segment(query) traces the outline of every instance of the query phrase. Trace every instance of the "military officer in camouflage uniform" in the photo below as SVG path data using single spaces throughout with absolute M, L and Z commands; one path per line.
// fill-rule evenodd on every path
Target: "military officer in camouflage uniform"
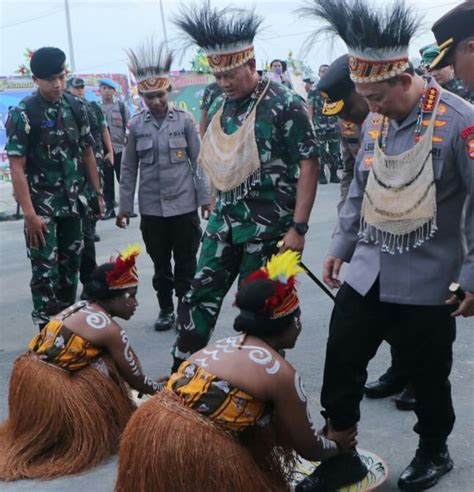
M 11 109 L 6 126 L 7 138 L 6 149 L 9 159 L 15 195 L 24 213 L 27 250 L 32 266 L 31 289 L 34 307 L 32 314 L 34 323 L 42 327 L 50 318 L 75 301 L 82 245 L 81 216 L 83 208 L 81 201 L 84 197 L 85 173 L 95 194 L 98 213 L 103 212 L 98 173 L 92 147 L 93 143 L 85 104 L 73 96 L 64 93 L 65 81 L 64 67 L 65 55 L 60 49 L 47 47 L 37 50 L 31 59 L 31 69 L 38 91 L 20 102 L 18 106 Z
M 95 101 L 89 101 L 85 99 L 85 84 L 83 79 L 78 77 L 72 77 L 67 81 L 66 88 L 68 92 L 82 99 L 86 106 L 88 116 L 90 125 L 91 134 L 94 139 L 94 150 L 100 181 L 101 189 L 103 192 L 104 172 L 104 159 L 113 160 L 113 149 L 110 135 L 105 116 L 99 104 Z M 88 281 L 92 271 L 97 267 L 96 258 L 95 241 L 100 240 L 96 234 L 96 220 L 94 211 L 90 208 L 84 215 L 82 223 L 83 228 L 84 246 L 81 258 L 80 275 L 80 280 L 83 285 Z M 90 202 L 94 203 L 92 189 L 89 184 L 86 184 L 85 189 L 86 194 Z M 104 145 L 108 153 L 105 154 Z
M 439 85 L 440 85 L 445 89 L 467 100 L 468 98 L 469 92 L 462 82 L 462 81 L 456 78 L 454 72 L 452 65 L 447 65 L 443 67 L 431 69 L 429 68 L 434 59 L 439 56 L 440 50 L 438 46 L 434 44 L 423 47 L 420 51 L 422 58 L 421 64 L 428 69 L 430 73 Z
M 169 72 L 173 57 L 163 49 L 163 45 L 156 47 L 150 42 L 143 45 L 137 50 L 129 50 L 129 67 L 137 82 L 138 90 L 147 108 L 133 117 L 130 122 L 129 137 L 123 153 L 120 187 L 120 210 L 115 224 L 122 228 L 127 226 L 134 206 L 134 196 L 139 171 L 138 199 L 141 218 L 141 230 L 147 251 L 154 264 L 153 284 L 161 310 L 154 326 L 156 331 L 165 331 L 175 326 L 173 292 L 178 299 L 178 304 L 189 289 L 196 269 L 196 257 L 202 232 L 198 212 L 200 206 L 202 215 L 209 213 L 209 189 L 204 175 L 198 171 L 197 160 L 200 148 L 200 139 L 193 116 L 188 112 L 169 105 L 168 96 L 171 89 Z M 174 269 L 171 262 L 173 257 Z
M 319 178 L 319 184 L 328 184 L 325 172 L 326 165 L 330 171 L 330 183 L 340 183 L 337 171 L 341 164 L 340 143 L 338 127 L 338 119 L 334 116 L 323 114 L 324 98 L 314 87 L 308 93 L 307 100 L 315 131 L 318 145 L 318 151 L 320 158 L 320 164 L 321 168 Z M 320 78 L 325 74 L 329 66 L 327 65 L 321 65 L 318 74 Z
M 300 97 L 284 86 L 259 77 L 256 68 L 253 40 L 261 20 L 251 12 L 239 9 L 232 16 L 204 5 L 199 11 L 188 11 L 176 23 L 195 42 L 207 52 L 210 66 L 224 95 L 216 99 L 209 111 L 210 123 L 206 131 L 201 148 L 200 161 L 217 191 L 216 203 L 203 238 L 201 254 L 191 289 L 185 297 L 178 315 L 178 338 L 173 350 L 175 370 L 181 361 L 207 344 L 226 294 L 237 276 L 240 282 L 261 266 L 278 250 L 277 243 L 283 238 L 285 248 L 301 251 L 304 247 L 307 224 L 315 197 L 319 170 L 315 136 L 306 105 Z M 221 158 L 234 170 L 225 176 L 223 184 L 219 177 L 223 167 Z M 229 53 L 227 33 L 234 30 L 232 38 L 235 42 L 233 52 Z M 211 40 L 206 27 L 211 24 L 219 34 Z M 218 50 L 227 51 L 227 55 L 221 55 Z
M 200 106 L 201 112 L 199 126 L 200 134 L 202 138 L 209 122 L 208 116 L 208 112 L 212 104 L 216 98 L 222 94 L 222 90 L 221 90 L 216 82 L 213 82 L 205 88 L 204 92 Z

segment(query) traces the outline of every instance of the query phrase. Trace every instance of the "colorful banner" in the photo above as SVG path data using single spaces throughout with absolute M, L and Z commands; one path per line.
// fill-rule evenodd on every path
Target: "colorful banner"
M 0 183 L 10 181 L 10 173 L 7 156 L 4 150 L 6 140 L 5 127 L 9 108 L 16 105 L 24 98 L 32 94 L 35 89 L 32 79 L 28 77 L 0 77 Z M 210 74 L 206 74 L 194 72 L 172 72 L 171 77 L 172 90 L 170 96 L 170 103 L 184 110 L 191 112 L 198 122 L 200 117 L 200 105 L 205 87 L 214 81 L 214 77 Z M 84 79 L 86 88 L 86 99 L 91 100 L 100 100 L 99 87 L 99 79 L 105 77 L 113 80 L 120 86 L 119 93 L 129 107 L 132 114 L 143 109 L 143 103 L 138 94 L 135 82 L 124 74 L 77 74 L 76 76 Z

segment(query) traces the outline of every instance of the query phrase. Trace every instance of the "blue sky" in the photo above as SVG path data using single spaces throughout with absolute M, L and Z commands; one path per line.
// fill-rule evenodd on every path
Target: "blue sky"
M 157 40 L 164 39 L 160 10 L 160 0 L 69 0 L 76 67 L 76 72 L 126 72 L 124 48 L 136 46 L 145 36 L 153 35 Z M 69 55 L 64 5 L 64 0 L 28 0 L 0 0 L 0 32 L 1 38 L 0 75 L 11 75 L 22 61 L 25 48 L 35 49 L 45 45 L 58 46 Z M 310 53 L 301 53 L 300 49 L 306 37 L 316 26 L 314 22 L 299 18 L 292 12 L 302 1 L 270 0 L 236 0 L 232 2 L 220 0 L 211 0 L 211 4 L 223 6 L 230 4 L 243 7 L 255 6 L 258 13 L 263 16 L 265 29 L 256 41 L 257 62 L 259 66 L 274 58 L 286 58 L 290 48 L 315 69 L 322 63 L 328 63 L 346 51 L 342 42 L 334 42 L 320 41 Z M 430 28 L 434 21 L 461 1 L 446 0 L 415 0 L 416 8 L 422 13 L 425 29 L 412 43 L 411 55 L 416 57 L 419 48 L 434 41 Z M 177 48 L 177 33 L 169 20 L 184 2 L 179 0 L 162 0 L 170 48 Z M 172 68 L 188 68 L 192 53 L 187 53 L 180 64 L 178 58 Z M 373 6 L 384 6 L 388 0 L 372 0 Z

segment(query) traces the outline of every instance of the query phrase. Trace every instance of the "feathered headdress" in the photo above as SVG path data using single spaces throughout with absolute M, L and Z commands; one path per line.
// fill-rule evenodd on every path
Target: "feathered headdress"
M 118 289 L 125 289 L 138 286 L 138 275 L 136 267 L 136 257 L 141 253 L 141 249 L 139 245 L 131 245 L 119 254 L 116 259 L 110 259 L 114 266 L 113 270 L 107 273 L 106 280 L 108 287 L 113 290 Z
M 213 73 L 218 73 L 228 71 L 243 65 L 255 56 L 253 42 L 262 22 L 262 18 L 256 15 L 254 10 L 247 10 L 227 7 L 222 9 L 212 8 L 205 1 L 201 6 L 193 5 L 183 8 L 180 13 L 173 21 L 184 34 L 187 44 L 196 44 L 206 52 L 209 64 Z
M 294 312 L 300 306 L 295 287 L 297 274 L 306 271 L 299 265 L 301 258 L 300 253 L 288 250 L 283 253 L 275 255 L 268 261 L 266 265 L 246 278 L 244 285 L 256 280 L 273 280 L 276 284 L 276 290 L 265 302 L 265 311 L 271 319 L 277 319 L 288 315 Z
M 310 0 L 308 6 L 299 9 L 300 15 L 311 16 L 326 23 L 307 40 L 307 44 L 315 41 L 318 36 L 324 33 L 336 35 L 342 38 L 348 48 L 351 78 L 354 82 L 361 83 L 377 82 L 392 78 L 406 70 L 409 66 L 408 49 L 410 41 L 420 25 L 420 20 L 415 14 L 412 8 L 406 6 L 404 0 L 397 0 L 383 10 L 377 10 L 367 4 L 365 0 Z
M 136 50 L 128 49 L 126 51 L 129 69 L 136 79 L 139 91 L 144 94 L 168 89 L 170 85 L 170 70 L 173 59 L 173 53 L 167 51 L 163 43 L 159 44 L 155 43 L 152 38 L 145 40 Z

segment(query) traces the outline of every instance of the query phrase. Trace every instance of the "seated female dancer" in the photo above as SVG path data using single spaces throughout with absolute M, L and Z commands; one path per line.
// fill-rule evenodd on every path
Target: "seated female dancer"
M 113 318 L 131 319 L 138 304 L 136 297 L 138 281 L 135 260 L 140 251 L 133 246 L 120 255 L 115 261 L 101 265 L 94 271 L 86 290 L 91 301 L 82 301 L 66 309 L 49 322 L 29 343 L 29 351 L 16 359 L 10 379 L 9 398 L 9 419 L 0 425 L 0 479 L 13 480 L 24 478 L 51 478 L 80 472 L 94 466 L 117 450 L 119 438 L 135 407 L 129 395 L 128 385 L 143 393 L 153 394 L 161 387 L 142 373 L 140 363 L 130 346 L 126 333 Z
M 294 367 L 278 352 L 294 347 L 301 328 L 299 304 L 294 285 L 296 273 L 303 270 L 298 265 L 299 253 L 288 251 L 272 258 L 266 267 L 250 275 L 237 294 L 236 304 L 240 311 L 233 327 L 239 334 L 212 343 L 183 362 L 178 371 L 170 376 L 166 388 L 139 407 L 127 425 L 121 441 L 119 456 L 119 469 L 116 492 L 175 491 L 237 492 L 289 490 L 288 480 L 296 453 L 309 460 L 323 460 L 347 451 L 356 444 L 356 431 L 336 432 L 330 426 L 325 437 L 316 432 L 308 412 L 307 399 L 299 376 Z

